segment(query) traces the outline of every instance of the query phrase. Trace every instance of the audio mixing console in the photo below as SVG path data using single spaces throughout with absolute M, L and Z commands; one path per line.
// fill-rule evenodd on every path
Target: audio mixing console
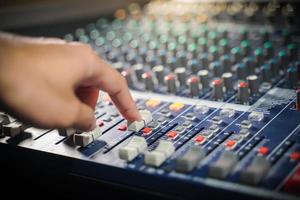
M 81 41 L 89 44 L 105 59 L 125 77 L 143 117 L 143 121 L 129 124 L 120 115 L 106 94 L 101 93 L 100 100 L 96 107 L 95 114 L 98 126 L 94 131 L 82 133 L 72 130 L 43 130 L 28 126 L 4 113 L 0 115 L 1 132 L 2 136 L 0 140 L 2 148 L 10 145 L 32 150 L 41 154 L 53 154 L 59 157 L 71 158 L 73 163 L 71 169 L 72 173 L 91 178 L 145 189 L 186 199 L 196 199 L 200 196 L 211 197 L 233 194 L 235 198 L 290 199 L 300 199 L 300 66 L 298 29 L 293 24 L 297 20 L 295 3 L 271 1 L 215 1 L 201 1 L 197 3 L 172 1 L 153 1 L 141 8 L 136 4 L 131 4 L 127 10 L 116 10 L 115 19 L 101 18 L 96 22 L 65 36 L 66 41 Z

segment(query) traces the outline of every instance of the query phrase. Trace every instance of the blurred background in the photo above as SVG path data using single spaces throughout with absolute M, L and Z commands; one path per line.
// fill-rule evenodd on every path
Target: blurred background
M 116 9 L 124 8 L 133 2 L 138 2 L 142 4 L 148 2 L 147 0 L 84 0 L 86 1 L 78 0 L 2 0 L 0 3 L 0 30 L 4 30 L 24 34 L 35 36 L 45 35 L 46 36 L 62 36 L 80 25 L 84 25 L 95 20 L 96 19 L 101 16 L 111 16 Z

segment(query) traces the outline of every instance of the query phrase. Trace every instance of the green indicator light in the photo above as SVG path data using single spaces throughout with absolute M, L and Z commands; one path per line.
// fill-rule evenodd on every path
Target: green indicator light
M 207 39 L 205 38 L 199 38 L 198 40 L 198 44 L 202 45 L 206 45 L 207 43 Z
M 222 46 L 227 46 L 228 44 L 228 40 L 226 39 L 222 39 L 219 41 L 219 45 Z
M 241 53 L 241 51 L 240 47 L 235 47 L 231 49 L 231 53 L 234 54 Z
M 188 47 L 188 51 L 195 51 L 197 48 L 196 44 L 189 44 Z
M 261 55 L 263 55 L 263 50 L 261 48 L 257 48 L 259 49 L 256 49 L 254 53 L 256 56 Z
M 282 50 L 281 51 L 280 50 L 278 54 L 279 56 L 280 57 L 285 57 L 287 55 L 286 51 Z
M 264 43 L 264 48 L 268 49 L 273 47 L 273 46 L 272 42 L 269 41 Z
M 127 42 L 131 41 L 133 37 L 131 33 L 129 32 L 125 32 L 123 36 L 123 40 Z
M 218 52 L 218 48 L 215 46 L 211 46 L 209 49 L 210 54 L 211 53 L 215 53 Z
M 244 40 L 241 42 L 241 46 L 244 47 L 249 47 L 250 46 L 250 42 L 248 40 Z

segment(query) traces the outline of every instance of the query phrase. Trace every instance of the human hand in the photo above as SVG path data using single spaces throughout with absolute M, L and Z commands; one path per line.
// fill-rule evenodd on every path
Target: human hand
M 57 39 L 37 38 L 22 37 L 0 32 L 0 102 L 2 107 L 24 121 L 41 128 L 69 128 L 71 127 L 85 131 L 92 130 L 95 126 L 94 110 L 100 89 L 108 93 L 121 114 L 129 121 L 142 120 L 129 92 L 126 81 L 122 76 L 107 63 L 98 56 L 88 45 L 80 43 L 66 43 L 65 41 Z

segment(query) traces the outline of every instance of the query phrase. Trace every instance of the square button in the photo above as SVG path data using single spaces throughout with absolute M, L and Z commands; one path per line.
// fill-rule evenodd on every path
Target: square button
M 195 141 L 198 143 L 202 144 L 206 141 L 206 137 L 203 136 L 203 135 L 199 135 L 195 137 Z
M 152 128 L 148 127 L 145 127 L 142 131 L 144 135 L 150 135 L 152 132 Z
M 169 138 L 173 139 L 177 138 L 178 134 L 177 131 L 173 130 L 172 130 L 168 132 L 167 135 Z
M 175 131 L 176 131 L 181 134 L 185 131 L 185 127 L 181 126 L 177 126 L 175 129 Z
M 122 131 L 126 131 L 127 129 L 127 125 L 123 124 L 125 125 L 120 125 L 118 129 L 118 130 Z
M 186 118 L 192 121 L 196 119 L 195 114 L 190 112 L 189 114 L 188 112 L 185 116 Z
M 180 111 L 184 106 L 184 104 L 182 103 L 176 102 L 172 104 L 169 106 L 169 109 L 172 111 Z
M 183 126 L 187 128 L 189 128 L 193 126 L 192 121 L 187 120 L 183 122 L 182 125 Z
M 147 101 L 146 104 L 147 107 L 155 108 L 156 107 L 160 104 L 160 100 L 156 99 L 151 99 Z
M 155 129 L 159 127 L 160 123 L 156 122 L 157 121 L 153 121 L 149 123 L 148 126 L 149 127 L 153 129 Z

